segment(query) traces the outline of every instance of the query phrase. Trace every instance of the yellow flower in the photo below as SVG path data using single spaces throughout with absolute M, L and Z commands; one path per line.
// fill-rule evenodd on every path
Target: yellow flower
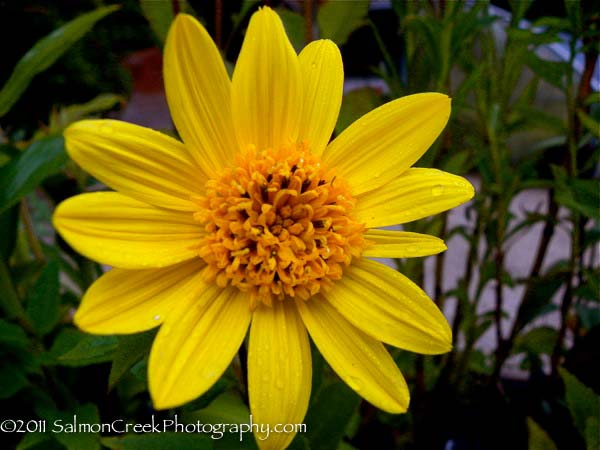
M 96 261 L 115 267 L 97 280 L 85 294 L 74 320 L 78 327 L 93 334 L 137 333 L 161 325 L 151 350 L 149 362 L 149 390 L 156 409 L 176 407 L 204 394 L 229 366 L 249 330 L 248 385 L 251 412 L 255 423 L 300 423 L 306 414 L 311 384 L 310 336 L 329 364 L 350 387 L 378 408 L 395 414 L 406 411 L 410 397 L 405 381 L 382 343 L 425 354 L 439 354 L 451 349 L 451 331 L 442 313 L 421 289 L 400 273 L 364 257 L 399 258 L 432 255 L 447 249 L 442 241 L 432 236 L 377 229 L 430 216 L 469 200 L 475 191 L 466 179 L 432 169 L 411 168 L 442 131 L 450 114 L 450 98 L 436 93 L 412 95 L 391 102 L 362 117 L 329 144 L 342 98 L 343 70 L 339 49 L 329 40 L 314 41 L 296 56 L 277 14 L 264 7 L 252 17 L 231 81 L 218 51 L 205 29 L 191 16 L 179 15 L 172 25 L 165 48 L 164 76 L 169 107 L 183 143 L 160 133 L 131 124 L 109 120 L 81 121 L 65 131 L 68 154 L 84 169 L 118 192 L 83 193 L 60 204 L 54 215 L 54 226 L 77 251 Z M 262 448 L 285 448 L 295 434 L 274 434 L 259 443 Z

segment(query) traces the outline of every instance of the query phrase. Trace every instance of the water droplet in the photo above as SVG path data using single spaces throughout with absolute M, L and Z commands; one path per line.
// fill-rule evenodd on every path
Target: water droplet
M 441 185 L 437 185 L 432 188 L 431 192 L 433 196 L 438 196 L 442 195 L 444 191 L 444 187 Z
M 157 314 L 157 316 L 156 314 L 153 318 L 153 320 L 157 321 L 160 320 L 161 316 Z

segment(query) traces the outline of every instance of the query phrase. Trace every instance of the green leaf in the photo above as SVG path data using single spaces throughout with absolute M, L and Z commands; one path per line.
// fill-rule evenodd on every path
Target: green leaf
M 211 402 L 208 407 L 196 411 L 186 412 L 183 418 L 187 423 L 197 423 L 198 421 L 205 424 L 219 424 L 223 423 L 232 424 L 249 424 L 250 420 L 250 413 L 240 396 L 233 392 L 229 391 L 221 395 Z M 233 432 L 228 432 L 220 439 L 213 441 L 214 448 L 219 449 L 228 450 L 232 448 L 241 449 L 257 449 L 254 438 L 251 433 L 241 434 Z
M 527 421 L 529 435 L 529 443 L 528 450 L 556 450 L 556 446 L 543 429 L 532 419 L 528 416 Z
M 156 330 L 151 330 L 147 332 L 137 334 L 122 336 L 118 337 L 118 346 L 115 352 L 109 377 L 109 389 L 112 389 L 125 373 L 145 356 L 148 354 L 154 338 L 156 334 Z
M 585 432 L 586 450 L 596 450 L 600 449 L 600 420 L 597 415 L 596 417 L 588 417 L 586 420 Z
M 84 335 L 75 346 L 57 358 L 57 362 L 62 365 L 74 367 L 83 366 L 105 362 L 112 360 L 118 344 L 118 339 L 114 336 Z
M 23 388 L 29 384 L 29 383 L 22 368 L 8 363 L 3 362 L 0 372 L 0 399 L 6 399 L 11 397 Z
M 369 4 L 369 0 L 333 0 L 321 5 L 318 10 L 317 17 L 321 38 L 333 40 L 336 44 L 341 45 L 345 43 L 352 32 L 366 24 L 366 17 L 368 12 Z
M 109 110 L 116 106 L 117 104 L 125 102 L 125 98 L 115 94 L 101 94 L 88 102 L 81 104 L 72 105 L 62 108 L 57 112 L 53 112 L 50 118 L 47 134 L 61 134 L 70 124 L 94 114 Z
M 188 449 L 209 450 L 214 447 L 210 438 L 201 434 L 174 432 L 163 432 L 165 433 L 137 434 L 132 434 L 121 437 L 106 437 L 101 439 L 101 444 L 110 449 L 119 450 L 137 450 L 141 449 L 148 450 L 186 450 Z
M 566 179 L 557 179 L 557 183 L 555 187 L 555 201 L 560 204 L 574 211 L 576 211 L 586 216 L 596 220 L 600 219 L 600 180 Z
M 596 138 L 600 138 L 600 122 L 587 114 L 581 109 L 576 112 L 581 122 Z
M 600 309 L 596 306 L 592 306 L 584 304 L 580 304 L 575 307 L 575 309 L 580 322 L 580 326 L 585 330 L 590 330 L 595 327 L 600 325 Z M 595 291 L 595 295 L 598 296 L 598 291 Z
M 360 398 L 349 388 L 343 382 L 334 382 L 328 386 L 324 387 L 311 405 L 305 421 L 307 427 L 307 431 L 304 435 L 308 440 L 311 448 L 322 450 L 335 450 L 344 436 L 346 428 L 353 416 L 360 402 Z M 332 414 L 332 407 L 335 407 L 335 414 Z
M 338 134 L 359 118 L 382 104 L 382 100 L 380 95 L 375 89 L 369 88 L 362 88 L 348 92 L 343 98 L 337 123 L 334 131 Z
M 90 403 L 78 406 L 71 410 L 65 411 L 59 411 L 47 409 L 42 410 L 40 415 L 44 419 L 49 422 L 48 428 L 52 428 L 54 438 L 69 450 L 100 450 L 100 437 L 99 433 L 84 429 L 79 430 L 79 426 L 86 425 L 98 424 L 100 420 L 97 406 Z
M 527 324 L 537 317 L 547 312 L 552 305 L 552 298 L 558 289 L 561 287 L 565 280 L 568 272 L 561 262 L 556 264 L 553 268 L 549 269 L 544 276 L 531 280 L 531 286 L 526 295 L 518 311 L 516 329 L 520 330 Z
M 40 335 L 44 335 L 51 331 L 58 321 L 60 317 L 59 272 L 59 264 L 55 261 L 51 261 L 44 269 L 34 286 L 30 291 L 27 301 L 27 313 L 31 320 L 31 322 Z
M 0 241 L 0 258 L 8 260 L 12 254 L 16 243 L 18 221 L 19 221 L 19 205 L 15 205 L 12 207 L 0 214 L 0 235 L 2 238 Z
M 276 8 L 275 10 L 280 17 L 284 25 L 287 34 L 294 48 L 298 52 L 300 52 L 304 46 L 305 42 L 304 36 L 305 32 L 304 18 L 299 14 L 284 8 Z
M 6 346 L 17 349 L 24 348 L 29 344 L 28 338 L 24 330 L 19 326 L 11 323 L 3 319 L 0 319 L 0 346 Z
M 96 22 L 120 8 L 114 6 L 104 7 L 82 15 L 55 30 L 40 40 L 19 60 L 10 77 L 0 92 L 0 117 L 6 114 L 26 89 L 34 77 L 48 68 L 76 42 L 92 28 Z
M 568 63 L 543 60 L 537 56 L 533 51 L 526 54 L 525 59 L 526 64 L 541 78 L 552 85 L 564 92 L 565 88 L 567 74 L 571 69 Z
M 201 422 L 215 424 L 219 423 L 244 424 L 249 422 L 249 411 L 247 407 L 239 396 L 231 392 L 227 392 L 218 397 L 206 408 L 190 413 L 186 417 L 188 421 L 195 421 L 200 420 Z
M 551 354 L 557 338 L 557 330 L 549 327 L 537 327 L 518 337 L 515 343 L 515 353 L 524 352 L 538 354 Z
M 23 438 L 18 444 L 15 450 L 26 450 L 30 449 L 41 450 L 39 449 L 50 450 L 57 448 L 55 447 L 63 448 L 59 444 L 54 441 L 52 435 L 48 432 L 44 433 L 38 432 L 32 432 L 26 434 Z
M 586 433 L 586 420 L 592 417 L 598 419 L 600 415 L 600 396 L 596 395 L 594 391 L 582 383 L 573 375 L 563 368 L 558 368 L 565 385 L 565 392 L 566 402 L 576 427 L 583 437 Z
M 152 30 L 163 45 L 165 42 L 170 25 L 174 18 L 172 1 L 152 1 L 140 0 L 139 4 L 143 14 L 148 21 Z
M 58 171 L 67 159 L 64 149 L 64 141 L 62 136 L 50 137 L 33 142 L 23 153 L 4 166 L 0 167 L 0 213 L 17 203 L 21 198 L 33 190 L 48 176 Z

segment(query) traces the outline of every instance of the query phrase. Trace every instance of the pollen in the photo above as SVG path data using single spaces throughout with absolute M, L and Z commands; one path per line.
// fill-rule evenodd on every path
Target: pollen
M 259 301 L 270 306 L 274 299 L 296 298 L 307 300 L 341 278 L 344 267 L 350 264 L 353 257 L 359 257 L 366 244 L 363 237 L 364 225 L 352 219 L 352 211 L 355 202 L 346 183 L 309 151 L 306 143 L 294 143 L 275 150 L 270 149 L 258 151 L 252 148 L 238 155 L 234 167 L 224 169 L 213 179 L 206 182 L 205 196 L 194 199 L 201 209 L 193 215 L 207 233 L 198 246 L 198 254 L 209 265 L 204 274 L 222 287 L 232 285 L 250 294 L 250 308 L 255 309 Z

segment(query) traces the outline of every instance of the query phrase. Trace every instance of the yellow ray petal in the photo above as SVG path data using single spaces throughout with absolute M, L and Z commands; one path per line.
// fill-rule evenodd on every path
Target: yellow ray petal
M 115 192 L 98 192 L 78 195 L 63 202 L 56 208 L 53 218 L 54 226 L 68 243 L 80 253 L 98 262 L 112 266 L 127 269 L 139 269 L 165 267 L 195 257 L 197 253 L 197 247 L 204 232 L 194 220 L 191 213 L 162 209 L 144 203 Z
M 165 87 L 170 111 L 177 129 L 199 166 L 207 173 L 211 175 L 220 168 L 232 164 L 234 152 L 237 150 L 231 113 L 231 84 L 219 51 L 203 26 L 194 18 L 185 14 L 178 14 L 170 29 L 165 46 L 164 57 L 164 71 Z
M 350 322 L 363 331 L 377 339 L 397 347 L 424 354 L 438 354 L 448 352 L 452 346 L 452 333 L 445 317 L 431 299 L 415 284 L 402 274 L 382 264 L 365 259 L 360 259 L 344 271 L 344 276 L 324 295 L 330 303 Z
M 324 160 L 329 166 L 338 168 L 339 172 L 350 183 L 354 196 L 371 191 L 385 184 L 402 173 L 415 163 L 432 144 L 444 128 L 450 115 L 450 100 L 446 95 L 434 93 L 424 93 L 403 97 L 388 103 L 363 116 L 348 127 L 328 146 L 323 155 Z
M 74 318 L 75 324 L 84 331 L 97 334 L 123 334 L 140 332 L 153 328 L 161 324 L 177 302 L 195 294 L 201 278 L 201 271 L 205 264 L 199 260 L 192 260 L 165 268 L 140 270 L 113 269 L 103 275 L 91 285 L 85 294 Z
M 271 430 L 278 423 L 292 424 L 301 423 L 305 416 L 309 401 L 312 379 L 311 355 L 307 332 L 294 304 L 290 301 L 275 301 L 272 307 L 260 306 L 253 314 L 249 343 L 248 362 L 248 384 L 250 405 L 254 422 L 261 424 L 270 424 Z M 282 449 L 287 447 L 297 433 L 271 433 L 270 435 L 256 434 L 257 443 L 261 449 Z
M 304 48 L 299 56 L 303 87 L 303 102 L 302 115 L 300 120 L 299 139 L 308 141 L 312 153 L 321 155 L 331 138 L 338 116 L 341 104 L 344 76 L 342 59 L 338 48 L 331 40 L 319 40 L 311 43 Z
M 150 129 L 127 123 L 113 120 L 84 120 L 71 125 L 65 132 L 67 150 L 72 159 L 85 170 L 110 187 L 136 199 L 158 206 L 178 210 L 191 211 L 197 209 L 190 199 L 191 195 L 200 195 L 204 190 L 203 184 L 197 181 L 207 177 L 194 162 L 183 144 L 164 134 Z
M 367 228 L 386 226 L 405 223 L 437 214 L 455 207 L 471 199 L 474 194 L 474 189 L 470 182 L 464 178 L 434 169 L 413 168 L 380 188 L 358 197 L 353 213 L 358 222 L 364 222 Z
M 280 19 L 274 11 L 267 7 L 263 7 L 252 16 L 236 65 L 232 82 L 232 113 L 239 144 L 243 149 L 253 144 L 258 149 L 275 148 L 296 140 L 298 136 L 299 119 L 302 106 L 300 69 L 297 56 L 286 34 Z
M 442 239 L 429 235 L 410 232 L 372 229 L 365 231 L 364 238 L 374 243 L 368 247 L 363 251 L 362 256 L 369 257 L 396 258 L 404 258 L 428 256 L 437 254 L 446 250 L 447 248 Z
M 345 382 L 360 395 L 378 408 L 391 413 L 400 413 L 406 411 L 409 401 L 409 393 L 405 380 L 389 354 L 381 343 L 363 332 L 346 320 L 327 300 L 320 296 L 316 296 L 306 302 L 296 301 L 299 311 L 312 339 L 328 363 Z
M 155 409 L 165 409 L 179 406 L 196 398 L 208 390 L 220 377 L 232 361 L 245 336 L 251 317 L 247 295 L 233 287 L 222 289 L 211 283 L 205 284 L 199 283 L 196 297 L 183 298 L 168 316 L 158 333 L 151 350 L 148 371 L 149 389 Z

